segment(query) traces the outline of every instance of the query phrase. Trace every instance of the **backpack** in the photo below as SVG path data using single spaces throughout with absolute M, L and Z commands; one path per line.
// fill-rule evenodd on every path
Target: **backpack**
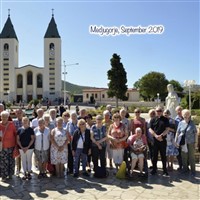
M 109 173 L 106 169 L 105 167 L 99 167 L 99 165 L 95 171 L 94 176 L 94 177 L 99 178 L 104 178 L 108 177 Z

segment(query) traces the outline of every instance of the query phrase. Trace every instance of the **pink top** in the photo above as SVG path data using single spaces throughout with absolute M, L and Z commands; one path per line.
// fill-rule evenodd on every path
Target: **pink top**
M 120 122 L 119 126 L 117 126 L 113 123 L 114 124 L 111 124 L 109 131 L 110 129 L 109 134 L 110 135 L 114 138 L 116 139 L 120 139 L 124 137 L 126 133 L 125 130 L 125 125 Z M 119 148 L 123 148 L 123 142 L 118 143 L 114 141 L 112 141 L 113 148 L 115 149 Z
M 133 145 L 133 144 L 137 138 L 137 135 L 135 134 L 130 136 L 129 135 L 128 141 L 127 141 L 129 145 Z M 144 145 L 147 145 L 147 140 L 145 135 L 143 133 L 141 137 L 141 138 L 143 142 Z

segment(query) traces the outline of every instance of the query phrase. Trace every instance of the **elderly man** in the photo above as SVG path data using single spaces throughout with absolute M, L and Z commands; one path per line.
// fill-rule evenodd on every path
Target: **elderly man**
M 156 109 L 156 117 L 152 119 L 151 118 L 149 132 L 151 133 L 154 139 L 153 154 L 153 169 L 151 172 L 152 176 L 153 175 L 157 173 L 157 169 L 158 153 L 160 152 L 163 168 L 163 174 L 164 176 L 168 176 L 168 174 L 166 166 L 166 147 L 167 143 L 166 140 L 166 136 L 168 132 L 169 124 L 169 120 L 165 117 L 163 115 L 163 111 L 162 107 L 158 106 Z
M 32 126 L 31 126 L 33 129 L 37 127 L 38 125 L 38 119 L 42 118 L 44 113 L 44 110 L 42 108 L 38 108 L 40 109 L 37 109 L 36 113 L 37 111 L 37 118 L 34 118 L 32 121 Z

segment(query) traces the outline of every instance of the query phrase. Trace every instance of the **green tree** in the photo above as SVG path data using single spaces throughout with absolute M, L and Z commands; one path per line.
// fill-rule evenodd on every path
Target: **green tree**
M 108 93 L 107 91 L 108 97 L 115 97 L 116 99 L 116 107 L 118 107 L 118 101 L 119 99 L 123 100 L 127 100 L 126 94 L 127 90 L 127 84 L 126 86 L 127 80 L 127 75 L 122 63 L 120 61 L 120 56 L 116 54 L 113 54 L 112 58 L 110 60 L 111 65 L 111 69 L 107 71 L 108 80 L 110 80 L 110 82 L 108 84 Z
M 200 92 L 198 91 L 194 91 L 196 92 L 192 92 L 191 95 L 191 108 L 194 109 L 199 109 L 200 107 Z M 188 105 L 189 103 L 189 95 L 188 97 Z
M 167 84 L 169 83 L 164 74 L 163 73 L 155 72 L 149 72 L 140 79 L 139 80 L 137 84 L 137 82 L 133 85 L 138 87 L 141 97 L 143 97 L 144 100 L 152 100 L 155 98 L 157 98 L 157 94 L 159 93 L 159 97 L 163 100 L 165 99 L 167 92 Z

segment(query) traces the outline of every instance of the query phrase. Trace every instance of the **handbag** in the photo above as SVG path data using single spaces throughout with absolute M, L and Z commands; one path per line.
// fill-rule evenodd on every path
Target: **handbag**
M 185 130 L 184 129 L 183 134 L 180 141 L 180 146 L 185 145 L 185 137 L 186 131 L 189 125 L 190 121 L 189 121 L 187 126 Z
M 13 158 L 16 158 L 20 156 L 20 154 L 18 146 L 16 145 L 13 150 L 13 155 L 12 153 Z
M 143 145 L 139 148 L 135 148 L 137 149 L 132 148 L 132 152 L 137 155 L 138 155 L 145 152 L 146 150 L 146 145 Z

